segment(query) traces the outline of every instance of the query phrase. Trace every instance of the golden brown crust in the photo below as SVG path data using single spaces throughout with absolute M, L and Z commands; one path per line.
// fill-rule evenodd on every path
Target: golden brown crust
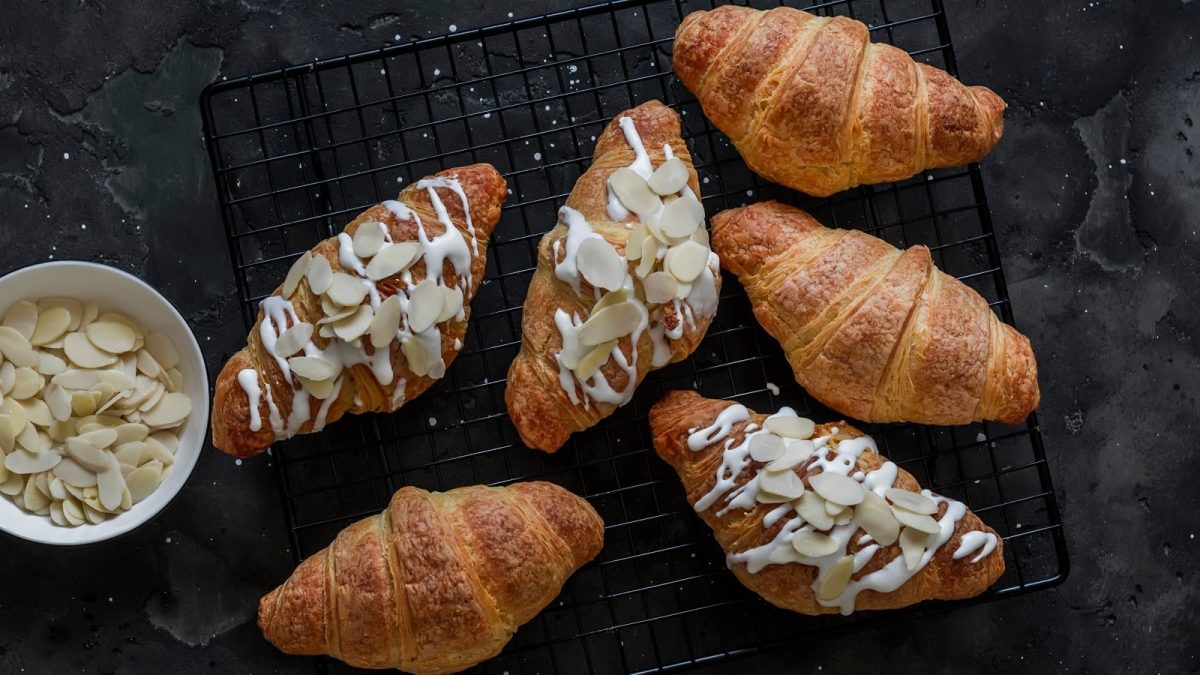
M 730 137 L 750 168 L 770 180 L 822 197 L 861 184 L 900 180 L 927 168 L 955 166 L 981 159 L 998 141 L 1003 131 L 1004 100 L 984 87 L 966 87 L 943 71 L 913 61 L 906 53 L 888 45 L 871 43 L 866 25 L 844 16 L 820 17 L 787 7 L 763 10 L 728 5 L 687 15 L 677 30 L 673 54 L 674 72 L 696 97 L 715 126 Z
M 1028 339 L 1000 321 L 980 295 L 956 279 L 937 270 L 926 247 L 916 246 L 902 252 L 865 232 L 826 229 L 802 211 L 773 201 L 721 212 L 713 218 L 713 247 L 726 268 L 738 275 L 751 300 L 755 315 L 766 331 L 781 342 L 799 384 L 821 402 L 847 416 L 870 422 L 909 421 L 930 424 L 952 425 L 985 419 L 1017 424 L 1038 406 L 1037 367 Z
M 567 228 L 561 222 L 540 241 L 537 268 L 530 283 L 523 309 L 521 350 L 508 371 L 505 398 L 511 420 L 527 446 L 549 452 L 557 451 L 574 432 L 589 428 L 616 410 L 616 405 L 593 401 L 576 405 L 560 384 L 559 369 L 554 357 L 562 350 L 562 338 L 553 320 L 559 308 L 587 320 L 593 301 L 593 289 L 585 280 L 581 282 L 581 293 L 577 294 L 568 283 L 555 277 L 555 243 L 566 238 Z M 636 155 L 627 142 L 618 122 L 621 117 L 631 117 L 654 167 L 665 161 L 663 146 L 669 144 L 674 155 L 687 165 L 689 172 L 688 184 L 696 195 L 701 192 L 688 148 L 680 136 L 679 116 L 656 99 L 617 115 L 598 138 L 591 167 L 577 180 L 565 205 L 580 212 L 594 229 L 623 256 L 631 230 L 624 225 L 633 215 L 618 223 L 607 214 L 608 178 L 613 172 L 632 163 Z M 669 341 L 672 363 L 683 359 L 697 347 L 712 318 L 696 315 L 694 324 L 685 322 L 671 311 L 666 311 L 663 321 L 668 330 L 683 322 L 681 338 Z M 649 331 L 643 331 L 636 346 L 629 335 L 620 339 L 618 345 L 627 357 L 638 350 L 636 378 L 639 383 L 651 369 L 653 343 Z M 611 359 L 600 370 L 613 388 L 620 391 L 628 382 L 628 375 Z M 718 295 L 721 280 L 716 278 Z
M 265 393 L 269 387 L 281 418 L 286 420 L 292 409 L 292 386 L 262 343 L 258 330 L 264 316 L 260 309 L 258 320 L 246 339 L 248 345 L 230 358 L 216 380 L 212 413 L 213 444 L 229 454 L 243 457 L 261 453 L 277 439 L 269 421 L 269 409 Z M 448 366 L 461 349 L 470 312 L 469 304 L 484 277 L 488 239 L 499 218 L 507 192 L 506 180 L 489 164 L 478 164 L 441 171 L 436 177 L 456 177 L 468 199 L 478 252 L 471 261 L 471 284 L 464 295 L 463 320 L 451 319 L 442 326 L 442 358 Z M 391 384 L 382 386 L 366 365 L 353 365 L 325 419 L 328 424 L 348 413 L 391 410 L 395 387 L 404 385 L 403 401 L 413 400 L 435 382 L 435 378 L 416 376 L 409 370 L 398 341 L 392 341 L 390 357 L 395 376 Z M 358 215 L 343 231 L 352 236 L 362 223 L 374 221 L 385 224 L 394 242 L 417 240 L 417 220 L 399 217 L 382 204 L 375 205 Z M 430 238 L 444 232 L 426 189 L 412 184 L 403 190 L 397 200 L 417 214 Z M 257 369 L 264 394 L 258 404 L 262 427 L 256 432 L 250 430 L 250 402 L 236 377 L 245 368 Z M 300 320 L 315 324 L 323 316 L 320 299 L 303 280 L 290 300 Z M 467 241 L 472 241 L 460 199 L 448 188 L 435 188 L 451 220 Z M 313 247 L 312 253 L 326 258 L 334 272 L 341 271 L 337 238 L 330 238 Z M 387 298 L 399 291 L 403 285 L 398 274 L 377 283 L 381 297 Z M 455 285 L 459 279 L 450 260 L 443 263 L 442 275 L 447 285 Z M 422 259 L 408 268 L 414 285 L 427 276 Z M 305 393 L 311 411 L 316 411 L 323 402 Z M 297 433 L 311 433 L 314 429 L 314 414 Z M 323 349 L 330 340 L 314 335 L 313 342 Z
M 978 531 L 997 534 L 969 511 L 956 525 L 953 536 L 935 553 L 929 563 L 895 591 L 885 593 L 866 589 L 856 597 L 855 610 L 899 608 L 929 599 L 959 599 L 972 597 L 986 590 L 1004 571 L 1003 541 L 998 538 L 995 550 L 975 564 L 968 558 L 952 559 L 965 532 Z M 726 440 L 693 452 L 686 446 L 690 430 L 706 427 L 732 402 L 704 398 L 692 391 L 670 391 L 649 413 L 655 451 L 677 471 L 692 505 L 713 487 Z M 752 575 L 743 562 L 730 567 L 744 585 L 779 607 L 811 615 L 836 613 L 839 609 L 818 604 L 812 587 L 817 575 L 817 568 L 800 564 L 773 564 Z M 726 552 L 738 552 L 770 542 L 782 526 L 782 521 L 769 528 L 763 528 L 763 517 L 776 506 L 760 504 L 749 510 L 732 509 L 721 517 L 713 507 L 698 514 L 713 530 L 716 538 Z M 857 579 L 879 569 L 901 554 L 898 544 L 884 547 L 852 578 Z M 837 426 L 836 440 L 864 435 L 843 421 L 818 425 L 816 435 L 829 434 Z M 876 470 L 886 462 L 885 458 L 868 448 L 858 460 L 858 469 L 865 472 Z M 740 444 L 749 423 L 761 425 L 767 416 L 753 413 L 749 421 L 735 424 L 727 439 Z M 921 490 L 916 480 L 901 468 L 894 486 L 911 491 Z M 738 486 L 747 482 L 763 464 L 753 461 L 739 477 Z M 860 531 L 851 536 L 850 554 L 858 550 Z M 936 517 L 944 515 L 947 505 L 942 503 Z
M 587 502 L 552 484 L 533 482 L 498 488 L 472 486 L 434 494 L 408 486 L 395 493 L 386 511 L 346 527 L 329 547 L 306 559 L 285 583 L 262 598 L 257 619 L 266 639 L 284 652 L 296 654 L 328 654 L 356 667 L 395 668 L 415 673 L 445 673 L 463 670 L 497 654 L 520 627 L 556 597 L 566 579 L 581 565 L 595 556 L 603 545 L 603 524 Z

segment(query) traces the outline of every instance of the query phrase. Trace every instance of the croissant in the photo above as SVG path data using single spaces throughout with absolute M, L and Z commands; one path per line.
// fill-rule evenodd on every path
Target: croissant
M 592 165 L 578 180 L 559 214 L 558 224 L 540 240 L 537 265 L 524 304 L 521 349 L 509 369 L 505 398 L 510 417 L 526 446 L 552 452 L 560 448 L 573 432 L 589 428 L 631 399 L 635 389 L 649 371 L 683 359 L 695 349 L 715 314 L 720 285 L 719 261 L 709 248 L 697 178 L 675 113 L 658 101 L 650 101 L 616 116 L 598 138 Z
M 677 471 L 691 503 L 727 553 L 727 564 L 741 583 L 776 606 L 809 615 L 898 608 L 929 599 L 962 599 L 981 594 L 1004 572 L 1003 544 L 999 536 L 961 503 L 922 489 L 911 475 L 877 453 L 874 440 L 844 422 L 815 425 L 787 407 L 770 416 L 754 413 L 741 404 L 704 398 L 692 391 L 673 391 L 651 408 L 650 421 L 655 451 Z
M 566 579 L 603 547 L 603 522 L 584 500 L 551 483 L 527 482 L 500 488 L 470 486 L 436 494 L 408 486 L 396 492 L 386 510 L 343 529 L 331 545 L 306 559 L 283 584 L 264 596 L 259 603 L 258 623 L 266 639 L 285 653 L 303 655 L 327 654 L 359 668 L 395 668 L 419 674 L 458 672 L 498 654 L 520 625 L 528 621 L 557 596 Z
M 506 182 L 491 165 L 477 164 L 441 172 L 406 187 L 396 201 L 386 201 L 359 214 L 338 236 L 322 241 L 296 261 L 281 286 L 261 302 L 257 323 L 248 336 L 247 346 L 229 358 L 216 381 L 211 420 L 213 445 L 232 455 L 244 457 L 262 452 L 275 441 L 318 430 L 348 413 L 394 410 L 429 388 L 462 348 L 471 301 L 484 273 L 488 238 L 498 220 L 507 191 Z
M 857 185 L 901 180 L 928 168 L 956 166 L 982 159 L 998 141 L 1003 131 L 1004 100 L 985 87 L 966 87 L 944 71 L 914 61 L 906 52 L 888 45 L 871 43 L 867 26 L 845 16 L 819 17 L 786 6 L 765 11 L 729 5 L 688 14 L 676 31 L 672 65 L 681 82 L 697 97 L 708 119 L 731 139 L 750 168 L 767 179 L 813 195 L 826 196 Z
M 713 243 L 725 268 L 737 275 L 749 295 L 757 320 L 782 346 L 799 384 L 822 403 L 844 415 L 870 422 L 907 421 L 950 426 L 985 419 L 1013 424 L 1024 420 L 1039 404 L 1036 363 L 1028 339 L 998 319 L 981 295 L 935 267 L 927 247 L 915 246 L 901 252 L 884 241 L 858 231 L 824 228 L 805 212 L 773 201 L 722 212 L 713 218 Z

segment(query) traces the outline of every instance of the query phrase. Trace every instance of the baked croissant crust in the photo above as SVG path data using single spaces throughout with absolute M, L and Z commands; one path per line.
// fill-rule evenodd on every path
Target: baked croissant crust
M 681 138 L 679 116 L 659 101 L 650 101 L 617 115 L 598 138 L 592 164 L 576 183 L 559 214 L 559 223 L 540 240 L 537 265 L 524 303 L 521 350 L 509 368 L 505 398 L 510 417 L 526 446 L 552 452 L 560 448 L 573 432 L 589 428 L 631 399 L 635 388 L 650 370 L 684 359 L 697 347 L 715 313 L 720 286 L 719 261 L 709 248 L 697 178 L 687 147 Z M 597 328 L 605 332 L 604 340 L 588 339 Z M 612 322 L 629 322 L 614 329 Z
M 567 578 L 602 549 L 604 523 L 586 501 L 555 485 L 543 482 L 524 482 L 501 488 L 470 486 L 436 494 L 408 486 L 396 492 L 386 510 L 343 529 L 331 545 L 305 560 L 281 586 L 262 597 L 257 621 L 266 639 L 285 653 L 304 655 L 327 654 L 359 668 L 394 668 L 418 674 L 448 673 L 463 670 L 498 654 L 520 625 L 530 620 L 557 596 Z
M 704 398 L 692 391 L 673 391 L 651 409 L 650 420 L 655 451 L 677 471 L 691 503 L 727 553 L 727 564 L 741 583 L 776 606 L 810 615 L 897 608 L 930 599 L 963 599 L 981 594 L 1004 572 L 1003 541 L 961 503 L 922 489 L 913 477 L 879 454 L 872 440 L 844 422 L 815 425 L 786 408 L 771 416 L 758 414 L 732 402 Z
M 240 457 L 263 453 L 274 441 L 317 431 L 348 413 L 392 411 L 423 392 L 441 377 L 464 343 L 470 302 L 484 276 L 488 239 L 498 220 L 508 190 L 504 179 L 491 165 L 477 164 L 443 171 L 406 187 L 396 200 L 376 205 L 359 214 L 338 236 L 323 241 L 299 258 L 280 287 L 262 301 L 257 321 L 244 347 L 227 361 L 215 384 L 211 424 L 214 446 Z
M 907 53 L 890 45 L 871 43 L 868 27 L 846 16 L 820 17 L 787 6 L 764 11 L 730 5 L 688 14 L 676 31 L 672 62 L 677 76 L 699 101 L 708 119 L 731 139 L 750 168 L 767 179 L 816 196 L 826 196 L 857 185 L 901 180 L 928 168 L 956 166 L 982 159 L 996 143 L 1003 132 L 1004 101 L 987 87 L 967 87 L 942 70 L 914 61 Z
M 1028 339 L 996 316 L 982 296 L 961 282 L 935 268 L 927 247 L 917 245 L 902 251 L 877 238 L 856 230 L 827 229 L 803 211 L 773 201 L 721 212 L 713 218 L 713 243 L 725 268 L 737 275 L 748 294 L 756 317 L 765 330 L 780 342 L 798 381 L 812 396 L 839 413 L 868 422 L 904 421 L 952 426 L 979 420 L 999 420 L 1013 425 L 1025 419 L 1039 404 L 1036 362 Z

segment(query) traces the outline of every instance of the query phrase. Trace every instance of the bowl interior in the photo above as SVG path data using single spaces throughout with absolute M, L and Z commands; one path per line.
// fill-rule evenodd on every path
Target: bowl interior
M 19 300 L 61 296 L 99 303 L 100 309 L 123 313 L 141 322 L 149 332 L 160 331 L 170 338 L 180 356 L 179 368 L 185 383 L 184 391 L 192 401 L 192 413 L 178 430 L 180 443 L 170 475 L 153 493 L 127 511 L 98 525 L 87 524 L 76 527 L 57 526 L 48 517 L 23 512 L 6 496 L 0 494 L 0 529 L 25 539 L 49 544 L 70 545 L 101 541 L 129 531 L 156 515 L 182 488 L 197 461 L 206 434 L 209 400 L 209 385 L 202 355 L 195 339 L 183 318 L 170 303 L 149 286 L 132 275 L 106 266 L 86 262 L 60 261 L 27 267 L 0 278 L 0 317 Z

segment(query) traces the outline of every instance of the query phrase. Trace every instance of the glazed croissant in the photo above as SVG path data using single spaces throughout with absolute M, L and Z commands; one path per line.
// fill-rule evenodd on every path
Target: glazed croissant
M 261 453 L 275 441 L 318 430 L 348 413 L 394 410 L 426 390 L 461 350 L 471 301 L 484 273 L 488 239 L 498 219 L 507 191 L 506 182 L 491 165 L 477 164 L 441 172 L 406 187 L 396 201 L 386 201 L 359 214 L 339 235 L 321 242 L 297 260 L 280 287 L 262 301 L 257 323 L 248 336 L 248 344 L 226 363 L 216 382 L 212 415 L 213 445 L 236 457 Z
M 470 486 L 436 494 L 408 486 L 395 493 L 386 511 L 346 527 L 329 546 L 305 560 L 283 584 L 260 599 L 258 623 L 266 639 L 285 653 L 304 655 L 327 654 L 359 668 L 394 668 L 420 674 L 457 672 L 497 655 L 517 630 L 556 597 L 568 576 L 598 553 L 603 544 L 603 522 L 586 501 L 551 483 L 527 482 L 500 488 Z
M 650 101 L 617 116 L 599 136 L 591 166 L 578 180 L 559 214 L 559 224 L 541 239 L 537 265 L 524 305 L 521 350 L 509 369 L 505 398 L 510 417 L 526 445 L 549 452 L 559 449 L 573 432 L 589 428 L 632 398 L 635 388 L 650 370 L 681 360 L 695 349 L 715 314 L 720 285 L 719 262 L 709 248 L 697 178 L 675 113 L 658 101 Z
M 824 228 L 805 212 L 772 201 L 723 212 L 713 218 L 713 243 L 724 267 L 737 275 L 749 295 L 757 320 L 782 346 L 799 384 L 824 404 L 845 415 L 869 422 L 905 421 L 952 426 L 983 419 L 1016 424 L 1038 406 L 1037 366 L 1028 339 L 999 320 L 979 293 L 934 267 L 928 248 L 918 245 L 901 252 L 882 240 L 858 231 Z
M 738 403 L 703 398 L 692 391 L 674 391 L 653 407 L 649 415 L 655 451 L 678 472 L 690 503 L 710 527 L 727 555 L 727 565 L 743 584 L 776 606 L 810 615 L 903 607 L 928 599 L 961 599 L 981 594 L 1004 572 L 1003 544 L 997 534 L 961 503 L 921 489 L 914 478 L 878 453 L 873 440 L 844 422 L 816 425 L 785 408 L 770 416 L 754 413 Z
M 826 196 L 857 185 L 901 180 L 928 168 L 956 166 L 982 159 L 998 141 L 1003 131 L 1004 100 L 985 87 L 966 87 L 944 71 L 914 61 L 906 52 L 888 45 L 871 43 L 867 26 L 845 16 L 819 17 L 786 6 L 765 11 L 729 5 L 689 14 L 677 29 L 672 61 L 676 74 L 699 101 L 708 119 L 731 139 L 750 168 L 767 179 L 818 196 Z

